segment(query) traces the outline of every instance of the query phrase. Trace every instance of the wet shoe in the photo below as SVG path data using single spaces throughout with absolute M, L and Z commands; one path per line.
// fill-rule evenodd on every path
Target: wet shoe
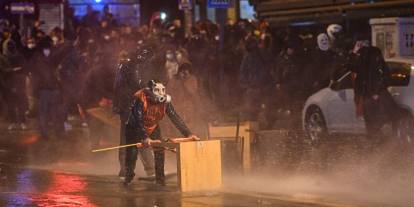
M 20 125 L 20 129 L 24 131 L 25 130 L 27 130 L 27 128 L 26 124 L 22 123 Z
M 123 185 L 126 186 L 130 185 L 133 179 L 133 177 L 127 176 L 124 178 Z
M 151 175 L 145 176 L 142 177 L 139 177 L 138 180 L 149 181 L 155 181 L 155 174 Z
M 166 184 L 165 180 L 157 180 L 156 183 L 157 186 L 166 186 Z
M 120 170 L 119 175 L 118 173 L 118 177 L 119 177 L 121 181 L 125 181 L 125 176 L 126 178 L 125 171 L 124 170 Z
M 17 128 L 17 124 L 13 123 L 8 126 L 8 130 L 13 130 Z

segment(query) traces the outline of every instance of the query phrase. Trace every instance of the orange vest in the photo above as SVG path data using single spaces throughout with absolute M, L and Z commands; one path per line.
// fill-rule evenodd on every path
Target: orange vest
M 148 135 L 151 135 L 157 127 L 160 120 L 161 121 L 162 120 L 166 113 L 167 104 L 163 103 L 153 103 L 150 101 L 148 96 L 146 95 L 144 90 L 139 90 L 135 95 L 143 104 L 143 117 L 144 127 Z

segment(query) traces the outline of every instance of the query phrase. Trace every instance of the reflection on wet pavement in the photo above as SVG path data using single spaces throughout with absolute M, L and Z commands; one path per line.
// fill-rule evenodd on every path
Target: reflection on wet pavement
M 17 183 L 13 184 L 9 179 L 10 185 L 6 186 L 10 190 L 6 192 L 1 192 L 6 199 L 6 206 L 24 206 L 28 205 L 53 207 L 56 206 L 74 206 L 95 207 L 96 205 L 90 202 L 90 200 L 83 194 L 87 185 L 86 181 L 82 178 L 76 175 L 71 175 L 54 172 L 38 174 L 31 170 L 25 169 L 17 173 L 15 178 Z M 11 176 L 11 180 L 15 177 Z
M 145 206 L 158 207 L 169 206 L 173 207 L 224 206 L 236 206 L 240 207 L 261 206 L 292 207 L 320 206 L 318 205 L 304 204 L 265 198 L 259 198 L 247 195 L 241 195 L 229 193 L 219 192 L 181 193 L 177 190 L 175 181 L 170 181 L 167 186 L 163 187 L 156 186 L 155 184 L 135 181 L 132 185 L 126 188 L 121 185 L 117 177 L 113 176 L 88 176 L 76 174 L 69 174 L 61 172 L 27 169 L 9 168 L 8 177 L 6 181 L 0 183 L 0 206 L 12 207 L 19 206 L 61 207 L 77 207 L 120 206 Z

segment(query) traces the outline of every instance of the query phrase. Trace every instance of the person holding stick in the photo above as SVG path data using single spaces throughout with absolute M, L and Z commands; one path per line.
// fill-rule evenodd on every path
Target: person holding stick
M 154 80 L 150 80 L 146 88 L 142 89 L 135 93 L 135 97 L 126 125 L 126 138 L 127 144 L 142 143 L 146 146 L 151 146 L 152 144 L 161 142 L 161 130 L 158 123 L 167 115 L 180 132 L 186 137 L 196 140 L 200 140 L 197 136 L 193 135 L 186 125 L 175 110 L 171 102 L 171 97 L 166 94 L 164 85 L 160 82 Z M 126 156 L 125 165 L 126 175 L 124 185 L 128 185 L 133 179 L 135 175 L 134 171 L 136 165 L 138 145 L 126 148 Z M 155 162 L 155 176 L 156 184 L 163 186 L 165 185 L 164 163 L 165 161 L 165 152 L 162 148 L 154 150 Z

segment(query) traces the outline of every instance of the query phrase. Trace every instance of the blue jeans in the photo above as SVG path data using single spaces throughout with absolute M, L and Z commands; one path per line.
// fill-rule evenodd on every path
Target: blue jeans
M 63 126 L 64 121 L 62 117 L 62 102 L 61 91 L 54 89 L 40 89 L 39 92 L 38 115 L 40 132 L 42 137 L 48 138 L 50 134 L 49 125 L 48 127 L 49 121 L 52 125 L 51 129 L 55 132 L 56 135 L 60 135 L 60 133 L 64 131 L 64 124 Z

